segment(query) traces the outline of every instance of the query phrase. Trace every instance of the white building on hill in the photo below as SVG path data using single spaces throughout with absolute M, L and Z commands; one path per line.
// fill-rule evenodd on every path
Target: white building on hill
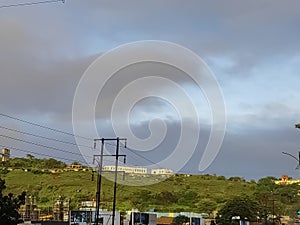
M 137 167 L 130 167 L 122 166 L 118 166 L 118 172 L 122 172 L 134 174 L 147 174 L 147 168 Z M 115 171 L 115 166 L 113 165 L 108 165 L 110 166 L 105 166 L 101 169 L 104 171 Z
M 152 169 L 151 172 L 151 174 L 160 175 L 174 174 L 173 173 L 173 171 L 169 169 Z
M 147 174 L 148 172 L 147 168 L 139 167 L 134 167 L 122 166 L 118 166 L 118 172 L 124 172 L 130 174 Z M 173 171 L 169 169 L 152 169 L 151 172 L 151 174 L 156 175 L 169 175 L 173 174 Z M 115 170 L 115 165 L 107 165 L 102 168 L 103 171 L 110 171 L 114 172 Z

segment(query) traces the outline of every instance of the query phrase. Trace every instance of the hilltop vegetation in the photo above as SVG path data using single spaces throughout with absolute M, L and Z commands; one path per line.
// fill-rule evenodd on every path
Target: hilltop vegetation
M 10 161 L 5 163 L 5 166 L 8 167 L 14 168 L 33 169 L 62 169 L 67 167 L 67 164 L 65 163 L 52 158 L 45 159 L 47 158 L 40 159 L 36 158 L 30 154 L 29 155 L 28 153 L 26 158 L 14 158 L 10 159 Z
M 269 177 L 261 179 L 256 183 L 255 181 L 248 182 L 239 177 L 234 177 L 227 179 L 223 176 L 209 175 L 174 175 L 161 182 L 145 186 L 130 186 L 118 184 L 117 188 L 117 208 L 122 211 L 137 208 L 142 211 L 153 210 L 167 212 L 165 211 L 175 212 L 190 211 L 209 214 L 216 210 L 220 210 L 228 200 L 238 196 L 246 196 L 257 201 L 267 211 L 271 211 L 274 203 L 274 210 L 282 215 L 294 215 L 300 206 L 298 192 L 299 185 L 275 185 L 273 181 L 275 178 Z M 7 170 L 1 174 L 1 178 L 6 180 L 7 192 L 18 193 L 26 191 L 28 195 L 36 196 L 39 207 L 46 211 L 53 206 L 53 202 L 60 196 L 70 199 L 71 208 L 75 209 L 81 207 L 79 202 L 95 199 L 96 183 L 96 177 L 92 181 L 92 171 L 67 171 L 56 173 L 42 172 L 36 173 L 36 169 L 43 165 L 48 165 L 49 170 L 52 167 L 48 163 L 54 161 L 50 159 L 28 159 L 12 159 L 9 166 L 15 165 L 19 168 L 8 172 Z M 113 197 L 113 182 L 109 179 L 103 177 L 102 182 L 101 196 L 102 208 L 111 209 Z M 145 176 L 139 175 L 132 176 L 127 174 L 119 177 L 120 181 L 124 180 L 128 183 L 138 180 L 142 184 L 150 180 L 157 179 L 157 175 L 149 175 Z M 30 164 L 32 169 L 27 171 L 22 170 L 17 162 L 23 161 L 34 161 L 34 165 Z M 55 168 L 64 168 L 68 165 L 55 160 L 54 164 Z M 114 175 L 108 173 L 106 177 Z

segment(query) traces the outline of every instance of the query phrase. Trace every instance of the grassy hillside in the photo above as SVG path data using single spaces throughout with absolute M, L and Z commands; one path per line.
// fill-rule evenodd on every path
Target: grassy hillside
M 146 176 L 136 175 L 134 176 L 119 174 L 119 181 L 125 184 L 118 184 L 117 195 L 117 208 L 120 210 L 129 210 L 134 207 L 144 210 L 148 210 L 152 207 L 158 211 L 182 211 L 209 212 L 222 206 L 226 200 L 233 196 L 253 194 L 256 188 L 256 182 L 247 182 L 239 178 L 226 179 L 222 176 L 198 175 L 189 176 L 183 175 L 174 175 L 161 182 L 150 185 L 143 186 L 143 185 L 158 179 L 160 176 L 150 175 Z M 79 208 L 81 201 L 91 200 L 95 198 L 96 184 L 96 176 L 92 182 L 92 171 L 68 171 L 52 174 L 47 172 L 43 173 L 34 171 L 25 172 L 19 169 L 1 175 L 1 178 L 6 180 L 7 192 L 18 194 L 25 190 L 28 195 L 36 196 L 39 207 L 44 208 L 51 207 L 59 195 L 71 199 L 71 208 Z M 113 182 L 103 177 L 101 196 L 102 202 L 104 208 L 111 209 L 113 196 Z M 135 186 L 125 185 L 129 184 L 137 183 L 141 186 Z M 108 178 L 113 178 L 113 174 L 106 174 Z

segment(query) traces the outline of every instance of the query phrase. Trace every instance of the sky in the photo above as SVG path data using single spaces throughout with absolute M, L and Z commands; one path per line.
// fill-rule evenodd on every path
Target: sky
M 202 1 L 154 0 L 150 1 L 130 0 L 126 1 L 74 0 L 14 7 L 3 7 L 12 4 L 32 3 L 35 1 L 11 0 L 0 0 L 0 109 L 0 113 L 41 125 L 73 133 L 72 115 L 74 98 L 86 71 L 95 60 L 121 45 L 148 40 L 153 40 L 173 43 L 188 49 L 199 56 L 210 70 L 220 88 L 226 112 L 226 125 L 224 139 L 218 153 L 209 166 L 199 172 L 199 162 L 204 153 L 213 124 L 210 107 L 212 103 L 206 98 L 205 91 L 200 89 L 181 69 L 154 63 L 129 66 L 118 72 L 109 80 L 98 99 L 94 110 L 96 127 L 99 137 L 114 137 L 113 120 L 121 130 L 128 122 L 135 136 L 146 141 L 139 143 L 133 138 L 128 138 L 128 145 L 131 149 L 121 148 L 122 153 L 127 154 L 127 165 L 132 166 L 167 167 L 161 161 L 171 155 L 180 137 L 191 137 L 184 143 L 190 143 L 197 139 L 197 146 L 190 152 L 189 145 L 181 147 L 180 151 L 189 155 L 187 162 L 179 157 L 167 166 L 180 165 L 177 173 L 211 174 L 243 177 L 248 180 L 271 176 L 280 177 L 285 174 L 300 179 L 300 171 L 295 169 L 299 162 L 281 152 L 286 152 L 296 156 L 300 150 L 300 131 L 293 126 L 300 121 L 299 93 L 300 47 L 300 17 L 298 0 L 284 1 L 275 0 L 247 1 L 234 0 L 222 1 Z M 20 149 L 12 151 L 12 156 L 19 157 L 30 153 L 38 157 L 55 157 L 70 161 L 87 161 L 91 163 L 93 154 L 100 154 L 92 149 L 94 136 L 90 135 L 89 128 L 81 129 L 80 134 L 90 139 L 82 141 L 88 158 L 82 157 L 82 149 L 72 145 L 25 134 L 25 132 L 75 143 L 74 137 L 32 125 L 1 115 L 0 120 L 0 144 Z M 186 111 L 188 115 L 183 118 L 176 107 L 181 109 L 185 101 L 181 94 L 164 82 L 140 86 L 132 86 L 134 96 L 142 96 L 146 90 L 160 96 L 179 97 L 176 101 L 151 96 L 140 100 L 125 113 L 126 104 L 120 105 L 118 113 L 112 115 L 110 108 L 114 99 L 130 82 L 146 76 L 153 76 L 157 74 L 175 82 L 187 93 L 199 117 L 194 118 L 192 112 Z M 152 149 L 142 149 L 150 136 L 158 144 Z M 187 127 L 188 135 L 181 132 L 181 119 Z M 115 141 L 107 146 L 108 151 L 114 151 Z M 201 129 L 199 135 L 195 135 L 198 122 Z M 113 164 L 113 159 L 107 158 L 104 163 Z M 83 119 L 80 124 L 94 123 Z M 165 50 L 157 48 L 158 54 Z M 16 132 L 7 128 L 24 132 Z M 177 57 L 183 60 L 183 55 Z

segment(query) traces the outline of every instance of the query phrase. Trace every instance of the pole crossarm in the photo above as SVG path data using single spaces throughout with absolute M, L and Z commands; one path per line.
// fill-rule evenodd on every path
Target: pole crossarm
M 99 139 L 94 139 L 94 141 L 103 141 L 101 140 L 108 141 L 116 141 L 117 139 L 127 141 L 127 138 L 97 138 Z

